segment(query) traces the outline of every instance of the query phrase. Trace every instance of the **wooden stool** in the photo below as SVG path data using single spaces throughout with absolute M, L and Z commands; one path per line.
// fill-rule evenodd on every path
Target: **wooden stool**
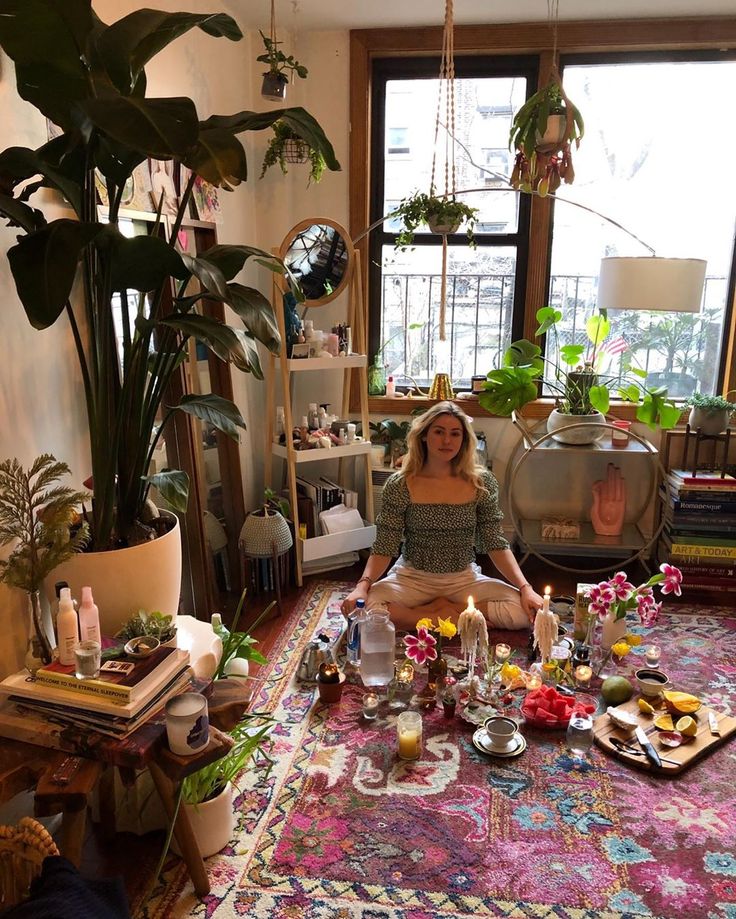
M 103 769 L 103 764 L 94 760 L 58 753 L 41 776 L 36 787 L 34 802 L 34 814 L 40 817 L 62 813 L 62 827 L 61 854 L 79 868 L 85 832 L 88 797 L 98 782 Z

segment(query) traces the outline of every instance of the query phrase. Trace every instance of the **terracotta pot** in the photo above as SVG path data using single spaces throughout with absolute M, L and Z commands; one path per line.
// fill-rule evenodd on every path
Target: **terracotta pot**
M 606 429 L 597 425 L 605 424 L 605 416 L 599 412 L 582 415 L 567 415 L 555 409 L 549 415 L 546 428 L 559 443 L 580 445 L 593 443 L 599 440 L 605 435 Z M 565 429 L 573 425 L 577 425 L 593 421 L 595 425 L 579 427 L 569 431 Z
M 130 617 L 142 609 L 148 612 L 156 611 L 176 617 L 178 609 L 181 586 L 182 560 L 181 533 L 178 519 L 170 512 L 162 510 L 161 515 L 173 521 L 173 527 L 166 534 L 148 542 L 128 548 L 101 552 L 80 553 L 54 569 L 44 582 L 45 592 L 54 609 L 56 604 L 54 584 L 63 579 L 71 588 L 72 597 L 80 598 L 82 586 L 91 586 L 99 612 L 101 631 L 106 636 L 113 636 Z
M 340 701 L 345 680 L 345 674 L 341 672 L 339 675 L 339 681 L 335 683 L 328 683 L 322 682 L 318 677 L 317 684 L 320 701 L 327 704 L 335 703 Z

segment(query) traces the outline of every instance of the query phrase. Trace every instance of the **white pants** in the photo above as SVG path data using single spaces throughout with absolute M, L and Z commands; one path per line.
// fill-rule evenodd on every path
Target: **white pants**
M 476 563 L 461 571 L 435 574 L 415 569 L 400 558 L 384 577 L 371 586 L 367 600 L 367 608 L 394 602 L 412 608 L 426 604 L 442 596 L 455 603 L 465 603 L 471 595 L 477 608 L 485 612 L 490 625 L 503 629 L 521 629 L 530 627 L 529 619 L 520 602 L 520 594 L 518 590 L 502 581 L 484 576 Z

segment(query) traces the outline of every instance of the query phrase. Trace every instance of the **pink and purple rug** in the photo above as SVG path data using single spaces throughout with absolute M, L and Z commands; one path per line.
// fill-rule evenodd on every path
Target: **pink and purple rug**
M 151 919 L 186 917 L 277 919 L 443 919 L 471 916 L 635 919 L 642 916 L 684 919 L 736 919 L 736 744 L 726 744 L 679 777 L 663 779 L 630 769 L 595 748 L 582 766 L 567 754 L 563 733 L 525 729 L 529 747 L 518 759 L 492 760 L 477 752 L 471 742 L 472 726 L 434 711 L 424 716 L 425 749 L 419 763 L 403 764 L 395 758 L 395 714 L 367 723 L 360 718 L 361 686 L 347 685 L 340 705 L 323 706 L 293 679 L 303 646 L 319 630 L 339 622 L 339 601 L 348 588 L 332 582 L 317 585 L 301 602 L 293 631 L 282 640 L 258 705 L 277 717 L 273 753 L 277 764 L 267 777 L 257 770 L 245 774 L 238 803 L 238 834 L 231 846 L 207 862 L 213 890 L 201 903 L 195 898 L 178 859 L 169 859 L 162 883 L 142 915 Z M 662 664 L 681 686 L 698 692 L 708 704 L 731 714 L 736 706 L 736 620 L 732 612 L 681 606 L 667 614 L 646 635 L 663 648 Z

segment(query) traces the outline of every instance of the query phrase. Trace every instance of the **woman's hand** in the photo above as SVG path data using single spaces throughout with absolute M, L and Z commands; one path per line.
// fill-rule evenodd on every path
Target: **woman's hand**
M 367 600 L 368 592 L 368 585 L 364 582 L 359 582 L 356 586 L 345 598 L 342 603 L 341 608 L 342 613 L 347 618 L 354 609 L 357 599 Z
M 543 598 L 538 594 L 534 590 L 530 584 L 526 583 L 520 590 L 520 600 L 522 608 L 524 609 L 529 619 L 530 623 L 534 622 L 536 613 L 543 605 Z

